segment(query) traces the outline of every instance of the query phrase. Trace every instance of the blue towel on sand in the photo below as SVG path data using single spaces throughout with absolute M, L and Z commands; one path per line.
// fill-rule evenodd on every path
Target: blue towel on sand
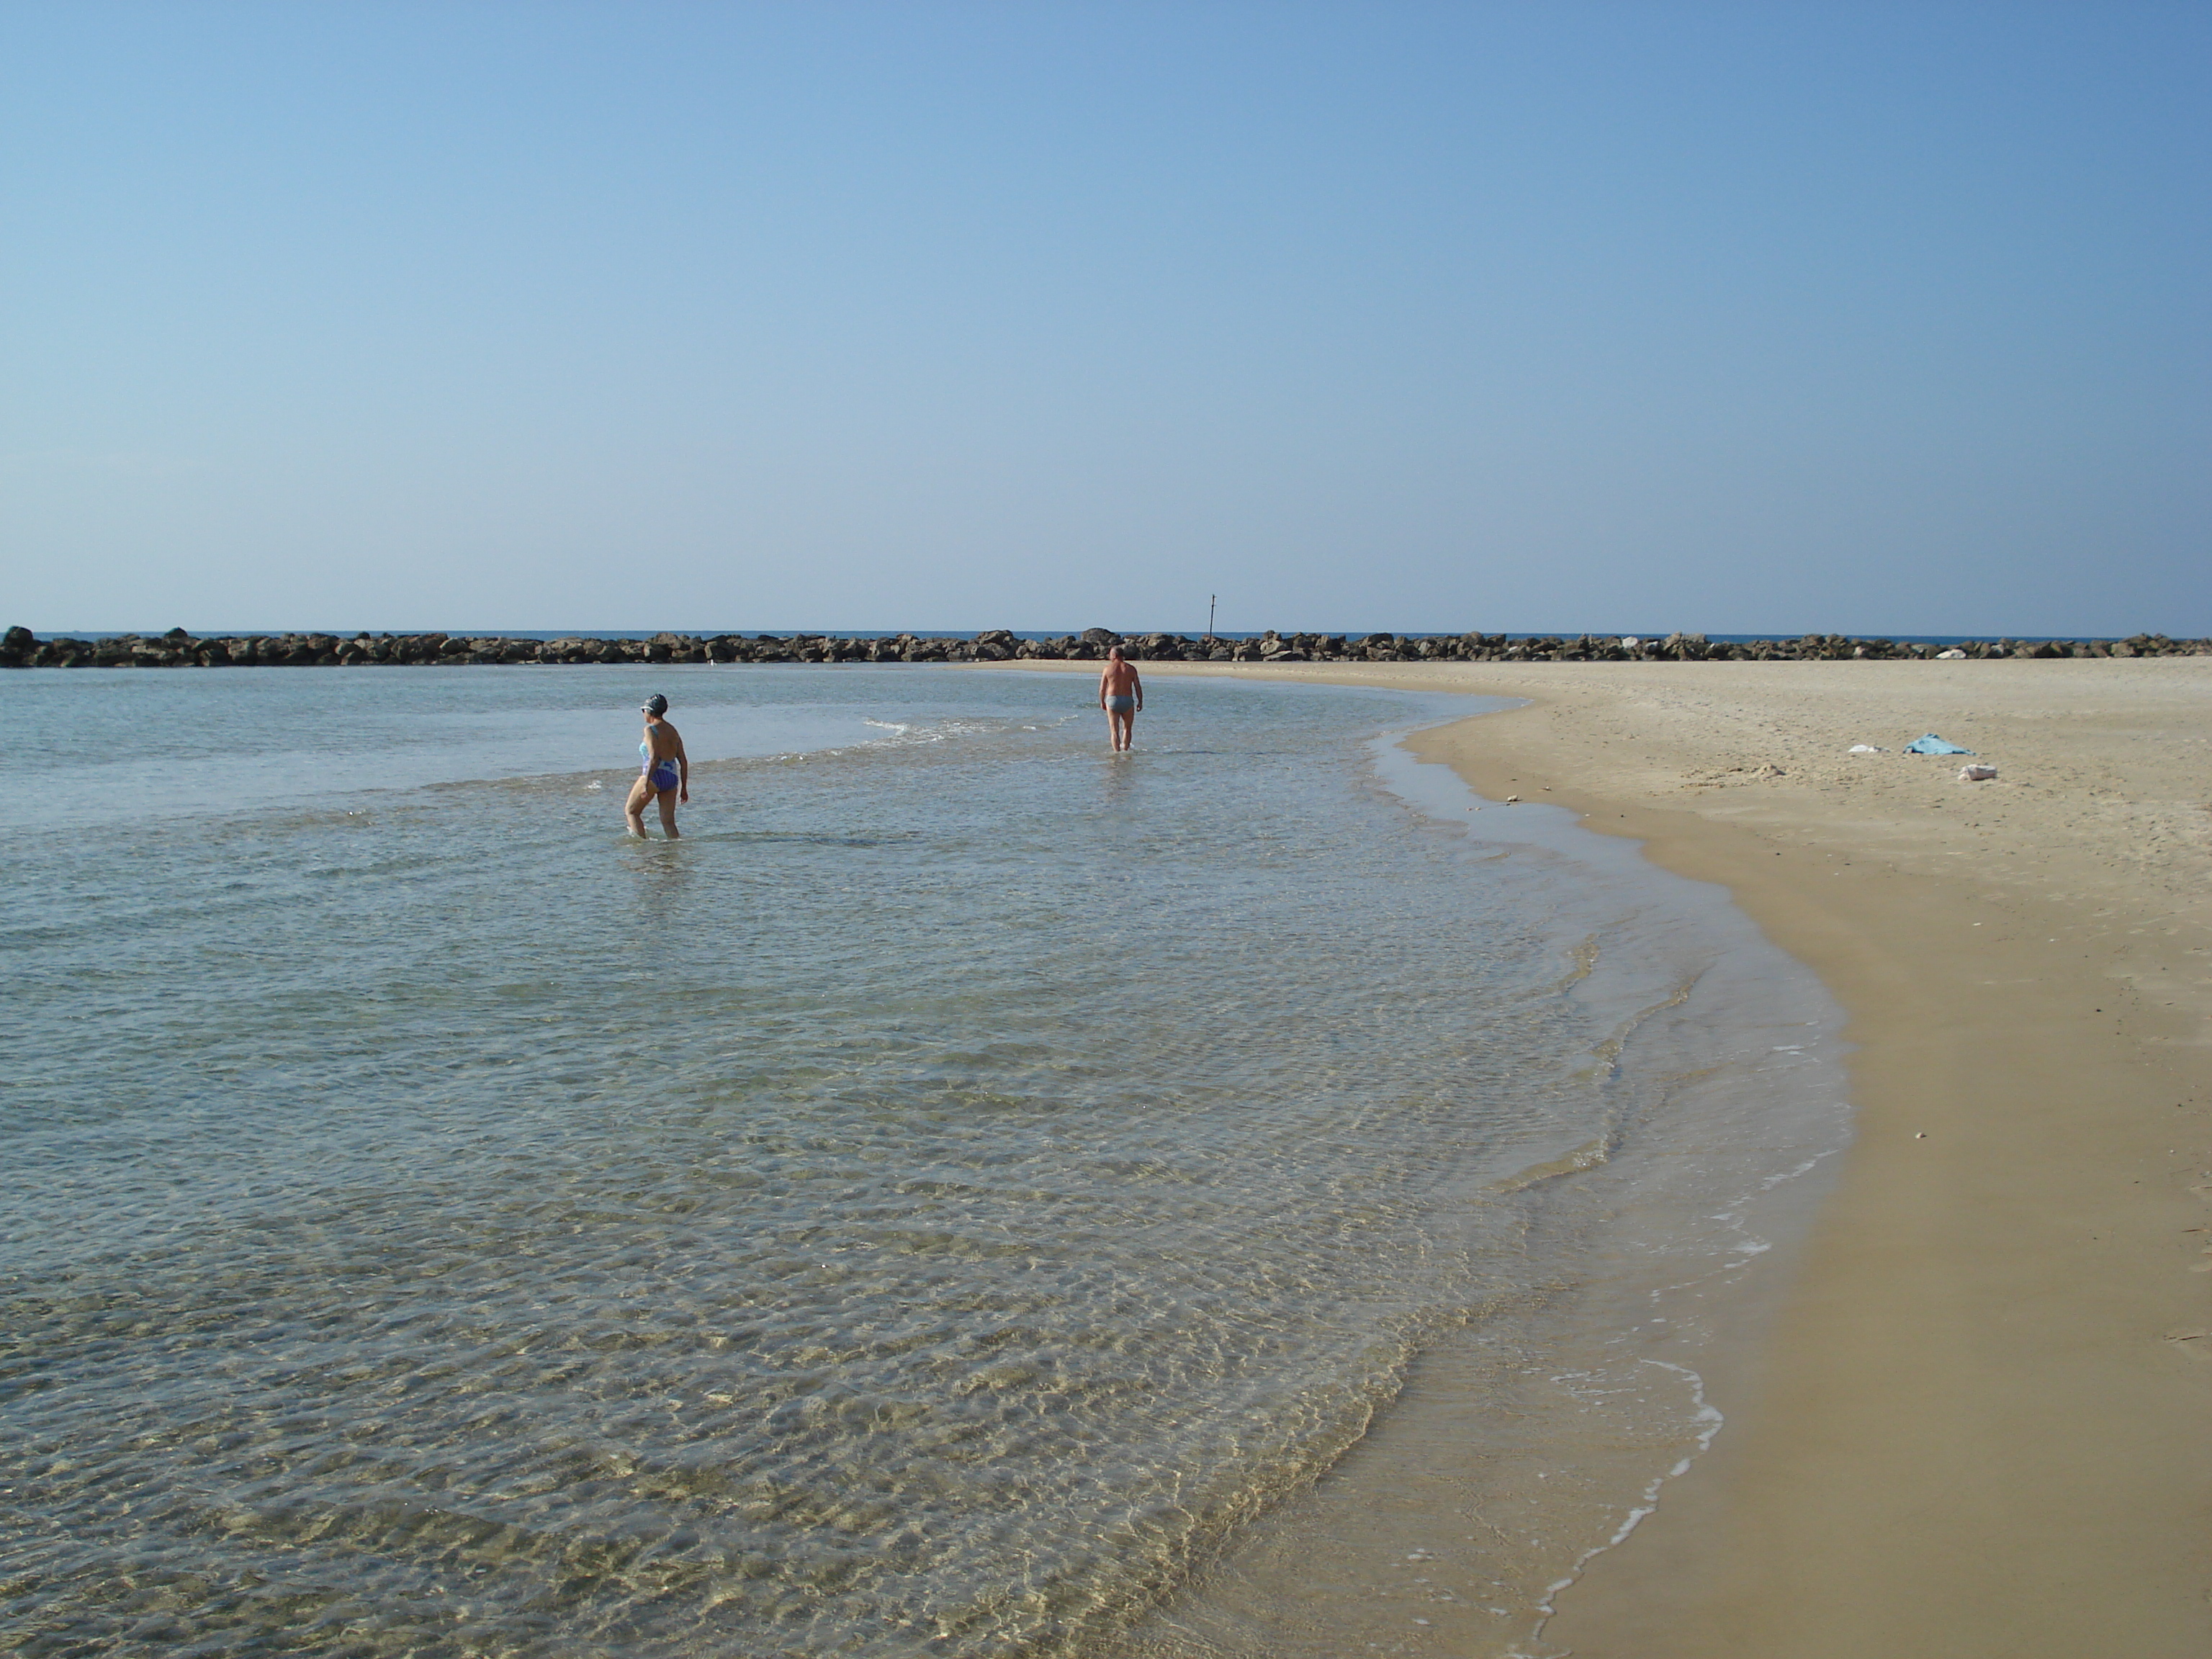
M 1972 755 L 1975 751 L 1950 743 L 1931 732 L 1905 746 L 1904 752 L 1927 755 Z

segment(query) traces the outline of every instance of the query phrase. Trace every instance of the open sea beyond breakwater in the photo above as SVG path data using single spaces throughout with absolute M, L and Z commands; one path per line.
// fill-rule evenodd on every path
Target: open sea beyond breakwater
M 1715 1431 L 1698 1364 L 1800 1221 L 1845 1132 L 1833 1006 L 1723 900 L 1540 807 L 1489 810 L 1387 735 L 1482 708 L 1477 700 L 1211 681 L 1156 684 L 1131 756 L 1110 756 L 1087 683 L 1024 674 L 663 665 L 172 675 L 38 669 L 0 678 L 9 828 L 0 1061 L 0 1644 L 26 1655 L 1090 1655 L 1194 1650 L 1538 1652 L 1550 1601 Z M 1408 1375 L 1481 1346 L 1449 1456 L 1472 1462 L 1422 1540 L 1420 1584 L 1331 1586 L 1326 1564 L 1393 1457 L 1437 1462 Z M 681 842 L 629 841 L 619 820 L 643 695 L 659 690 L 696 763 Z M 1266 1562 L 1287 1551 L 1322 1565 L 1279 1629 Z

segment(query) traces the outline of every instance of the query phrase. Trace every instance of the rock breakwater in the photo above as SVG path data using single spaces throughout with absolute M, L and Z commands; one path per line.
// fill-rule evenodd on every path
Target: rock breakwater
M 656 635 L 648 639 L 572 635 L 552 639 L 493 635 L 296 633 L 196 636 L 179 628 L 159 635 L 38 638 L 20 625 L 0 635 L 0 667 L 156 667 L 556 665 L 579 663 L 859 663 L 1098 659 L 1117 643 L 1132 659 L 1237 663 L 1423 661 L 1791 660 L 2118 657 L 2212 654 L 2212 641 L 2141 634 L 2129 638 L 1976 641 L 1954 647 L 1838 635 L 1727 641 L 1684 632 L 1659 636 L 1455 635 L 1265 633 L 1258 637 L 1230 639 L 1157 633 L 1122 635 L 1100 627 L 1054 637 L 1021 637 L 1004 629 L 972 635 Z

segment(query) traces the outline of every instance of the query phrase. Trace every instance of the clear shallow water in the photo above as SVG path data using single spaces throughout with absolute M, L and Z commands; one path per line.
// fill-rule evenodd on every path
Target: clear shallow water
M 1183 681 L 1156 685 L 1133 757 L 1111 757 L 1084 679 L 910 669 L 21 672 L 0 678 L 10 811 L 0 1063 L 1 1631 L 26 1652 L 723 1654 L 1086 1652 L 1359 1441 L 1419 1352 L 1478 1309 L 1627 1247 L 1705 1266 L 1742 1260 L 1741 1228 L 1687 1221 L 1834 1138 L 1826 1097 L 1765 1071 L 1770 1054 L 1825 1040 L 1826 1006 L 1803 985 L 1715 971 L 1740 938 L 1533 815 L 1471 836 L 1462 797 L 1373 748 L 1373 733 L 1464 711 L 1464 701 Z M 641 697 L 664 689 L 696 764 L 683 842 L 631 842 L 619 828 Z M 1613 1181 L 1650 1170 L 1627 1234 L 1522 1172 L 1614 1152 Z M 1796 1127 L 1697 1170 L 1680 1152 L 1751 1101 Z M 1575 1522 L 1595 1543 L 1635 1492 L 1622 1475 Z M 1737 1081 L 1691 1110 L 1680 1079 L 1701 1070 Z

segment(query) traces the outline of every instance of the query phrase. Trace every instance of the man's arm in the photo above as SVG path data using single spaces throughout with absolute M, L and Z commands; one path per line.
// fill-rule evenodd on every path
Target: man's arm
M 1131 691 L 1134 698 L 1134 712 L 1142 712 L 1144 706 L 1144 692 L 1140 676 L 1133 667 L 1130 672 L 1130 683 Z
M 1105 710 L 1108 694 L 1108 687 L 1110 669 L 1102 671 L 1097 689 L 1097 705 L 1102 710 Z

